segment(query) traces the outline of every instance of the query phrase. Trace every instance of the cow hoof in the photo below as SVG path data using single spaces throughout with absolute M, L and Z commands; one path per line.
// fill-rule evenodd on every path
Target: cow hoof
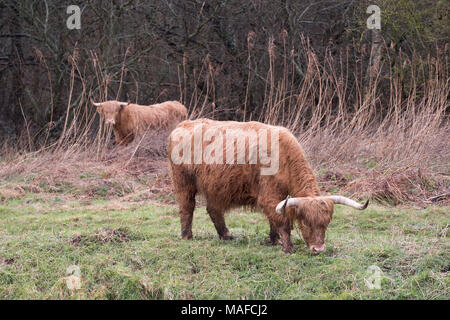
M 192 240 L 193 239 L 192 234 L 188 234 L 190 235 L 182 235 L 182 239 L 185 240 Z
M 277 238 L 279 239 L 270 239 L 270 242 L 272 246 L 281 245 L 282 243 L 281 244 L 281 239 Z
M 279 238 L 274 239 L 268 238 L 264 240 L 264 244 L 274 246 L 281 245 L 282 243 L 281 244 L 281 239 Z
M 283 248 L 282 250 L 284 253 L 289 254 L 295 253 L 295 248 L 293 247 L 286 247 L 288 248 Z
M 226 235 L 219 237 L 223 240 L 233 240 L 234 237 L 230 234 Z

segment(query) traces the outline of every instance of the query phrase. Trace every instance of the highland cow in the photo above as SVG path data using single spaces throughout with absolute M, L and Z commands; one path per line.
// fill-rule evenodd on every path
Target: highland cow
M 169 130 L 169 132 L 180 122 L 187 119 L 187 109 L 180 103 L 176 101 L 168 101 L 163 103 L 146 106 L 116 101 L 108 101 L 100 103 L 91 102 L 97 108 L 97 112 L 105 117 L 105 124 L 113 126 L 114 133 L 117 144 L 129 144 L 138 135 L 148 130 Z
M 334 204 L 343 204 L 361 210 L 367 208 L 368 202 L 363 205 L 342 196 L 320 196 L 320 191 L 312 170 L 301 147 L 295 138 L 287 129 L 255 122 L 216 121 L 205 119 L 200 119 L 193 121 L 182 121 L 169 136 L 169 156 L 170 172 L 178 204 L 181 221 L 181 235 L 183 239 L 192 239 L 192 224 L 196 193 L 205 195 L 207 211 L 221 239 L 233 239 L 225 224 L 224 213 L 234 207 L 245 206 L 261 208 L 270 225 L 269 239 L 273 245 L 281 243 L 284 252 L 289 253 L 295 251 L 289 236 L 296 222 L 309 249 L 315 254 L 325 250 L 325 232 L 332 217 Z M 276 171 L 262 171 L 270 167 Z M 286 201 L 287 196 L 292 197 Z

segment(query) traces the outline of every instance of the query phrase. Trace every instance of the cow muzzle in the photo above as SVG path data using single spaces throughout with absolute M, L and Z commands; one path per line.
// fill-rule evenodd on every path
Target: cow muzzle
M 323 245 L 312 245 L 310 246 L 310 250 L 311 250 L 313 254 L 318 254 L 324 251 L 325 251 L 326 247 L 325 244 L 321 244 Z
M 111 125 L 115 125 L 115 121 L 112 119 L 107 119 L 106 122 L 106 124 Z

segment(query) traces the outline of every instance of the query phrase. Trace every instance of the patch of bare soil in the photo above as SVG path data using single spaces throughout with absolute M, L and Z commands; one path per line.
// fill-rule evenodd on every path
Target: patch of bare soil
M 15 259 L 16 258 L 6 258 L 0 257 L 0 267 L 10 265 L 14 263 Z
M 113 228 L 106 228 L 104 229 L 98 230 L 95 234 L 91 235 L 82 235 L 78 234 L 74 236 L 70 239 L 69 243 L 74 246 L 87 245 L 95 243 L 99 244 L 112 243 L 120 243 L 127 242 L 131 240 L 126 230 Z

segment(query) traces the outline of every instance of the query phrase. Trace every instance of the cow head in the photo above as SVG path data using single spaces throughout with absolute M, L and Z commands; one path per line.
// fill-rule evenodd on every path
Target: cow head
M 114 125 L 119 122 L 119 115 L 124 106 L 128 105 L 130 103 L 115 101 L 105 101 L 107 102 L 98 103 L 92 102 L 93 105 L 97 107 L 97 112 L 105 117 L 105 123 L 110 125 Z
M 334 204 L 343 204 L 363 211 L 368 205 L 368 201 L 363 205 L 345 197 L 339 196 L 324 196 L 322 197 L 306 197 L 292 198 L 281 201 L 276 208 L 276 212 L 279 214 L 286 214 L 291 221 L 297 221 L 303 237 L 309 249 L 315 254 L 325 251 L 325 233 L 329 223 L 332 218 Z

